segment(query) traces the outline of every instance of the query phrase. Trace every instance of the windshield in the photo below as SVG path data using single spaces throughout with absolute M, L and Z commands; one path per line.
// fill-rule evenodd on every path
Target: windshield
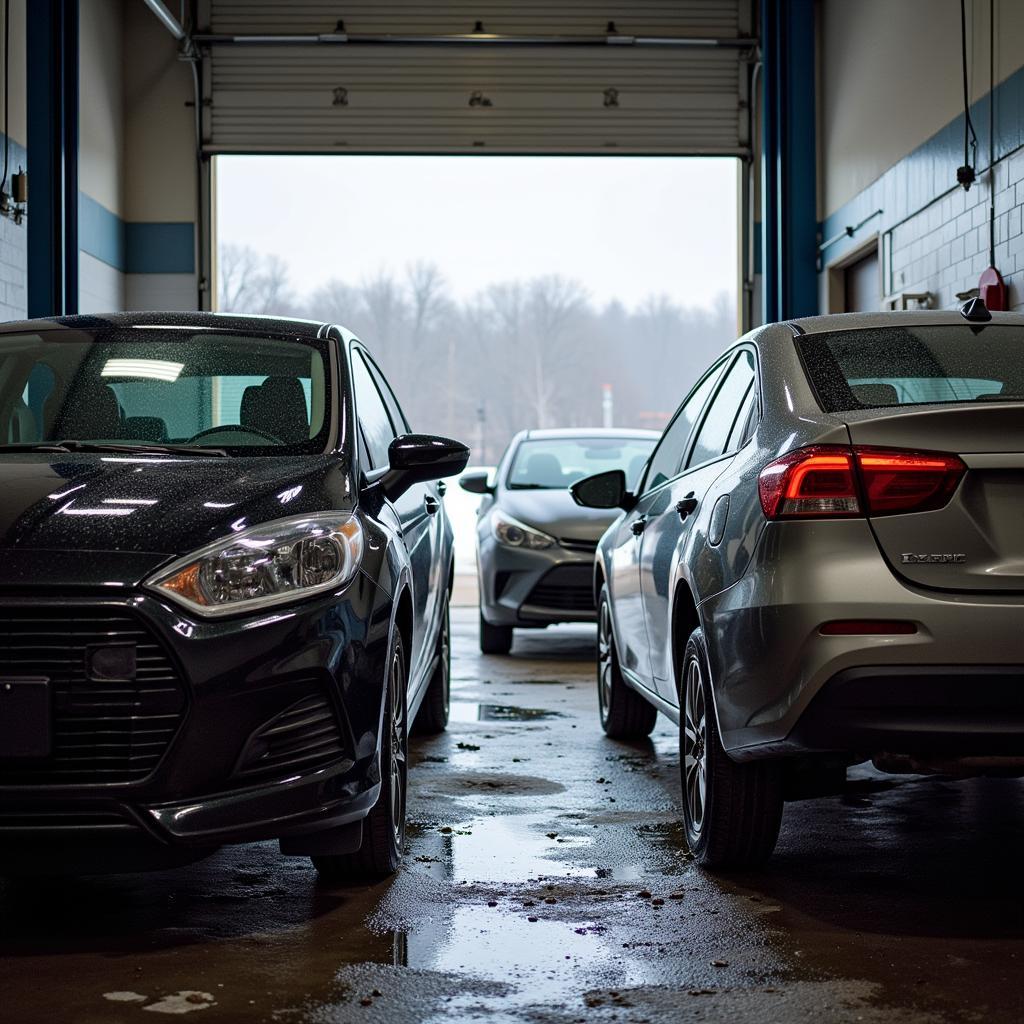
M 256 455 L 323 452 L 329 430 L 329 378 L 322 342 L 163 328 L 116 328 L 93 332 L 70 328 L 0 337 L 0 447 L 65 443 L 70 448 L 110 444 L 175 448 L 220 449 L 220 453 Z
M 895 327 L 811 335 L 797 339 L 800 355 L 823 410 L 830 412 L 894 406 L 1024 400 L 1024 332 L 1015 327 L 990 325 L 981 328 L 966 326 Z
M 518 446 L 506 483 L 509 489 L 565 489 L 584 477 L 620 468 L 626 473 L 628 488 L 635 484 L 656 442 L 656 438 L 614 437 L 583 437 L 525 440 Z

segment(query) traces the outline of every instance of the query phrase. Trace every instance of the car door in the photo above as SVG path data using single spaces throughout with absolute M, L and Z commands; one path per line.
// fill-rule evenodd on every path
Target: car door
M 409 653 L 410 683 L 417 679 L 429 630 L 429 600 L 431 592 L 434 536 L 433 526 L 438 508 L 438 499 L 426 484 L 415 484 L 391 503 L 397 516 L 404 541 L 410 557 L 414 616 L 412 649 Z M 369 462 L 375 471 L 388 466 L 388 447 L 397 434 L 406 432 L 404 421 L 396 427 L 383 396 L 381 378 L 374 375 L 375 366 L 364 351 L 353 345 L 351 361 L 357 415 Z
M 420 610 L 423 624 L 423 650 L 429 662 L 439 625 L 442 596 L 445 592 L 446 573 L 451 561 L 450 534 L 445 533 L 445 516 L 442 500 L 447 490 L 447 483 L 441 479 L 418 484 L 412 490 L 418 491 L 419 499 L 410 501 L 410 513 L 415 512 L 421 517 L 426 513 L 426 537 L 429 543 L 418 543 L 417 556 L 421 563 L 414 571 L 427 581 L 425 589 L 421 587 L 422 606 Z M 369 354 L 364 353 L 371 372 L 383 397 L 397 434 L 408 433 L 412 430 L 388 380 Z
M 693 404 L 688 400 L 677 412 L 652 454 L 638 489 L 640 496 L 637 506 L 620 520 L 611 550 L 610 568 L 617 641 L 621 665 L 636 675 L 646 685 L 655 688 L 650 649 L 645 625 L 640 576 L 640 559 L 643 535 L 652 509 L 657 509 L 667 482 L 677 475 L 684 456 L 693 424 L 686 414 Z M 702 404 L 717 379 L 721 367 L 717 364 L 698 385 Z
M 753 355 L 744 349 L 730 356 L 723 373 L 707 376 L 683 407 L 682 415 L 691 426 L 680 473 L 658 490 L 645 509 L 646 524 L 642 535 L 640 558 L 640 587 L 653 676 L 658 694 L 673 703 L 677 700 L 671 648 L 671 593 L 677 559 L 686 551 L 689 540 L 699 543 L 699 538 L 689 536 L 700 520 L 703 499 L 711 486 L 727 467 L 730 458 L 729 441 L 737 416 L 754 381 Z

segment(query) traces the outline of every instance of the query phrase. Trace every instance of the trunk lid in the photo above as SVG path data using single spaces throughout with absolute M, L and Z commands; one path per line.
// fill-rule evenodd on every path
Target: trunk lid
M 1024 592 L 1024 402 L 978 402 L 941 407 L 885 408 L 844 413 L 852 444 L 958 455 L 968 468 L 947 505 L 934 511 L 868 516 L 881 551 L 898 577 L 924 587 L 955 591 Z

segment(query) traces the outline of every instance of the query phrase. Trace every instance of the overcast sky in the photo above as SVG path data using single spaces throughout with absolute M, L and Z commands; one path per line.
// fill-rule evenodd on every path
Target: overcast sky
M 245 245 L 286 258 L 296 292 L 305 293 L 333 277 L 355 283 L 388 267 L 399 274 L 408 262 L 423 260 L 438 263 L 455 297 L 466 298 L 492 282 L 555 273 L 581 280 L 599 306 L 615 298 L 631 307 L 651 293 L 664 293 L 679 304 L 705 306 L 720 292 L 736 293 L 736 161 L 730 159 L 597 157 L 426 157 L 365 156 L 219 157 L 217 207 L 219 242 Z

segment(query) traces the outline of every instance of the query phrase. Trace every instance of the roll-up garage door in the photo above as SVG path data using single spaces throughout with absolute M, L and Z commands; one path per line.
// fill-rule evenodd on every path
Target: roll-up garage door
M 743 154 L 749 152 L 748 93 L 752 57 L 750 0 L 620 0 L 612 5 L 575 0 L 359 0 L 208 0 L 202 6 L 208 26 L 199 36 L 205 71 L 204 140 L 208 152 L 346 153 Z

